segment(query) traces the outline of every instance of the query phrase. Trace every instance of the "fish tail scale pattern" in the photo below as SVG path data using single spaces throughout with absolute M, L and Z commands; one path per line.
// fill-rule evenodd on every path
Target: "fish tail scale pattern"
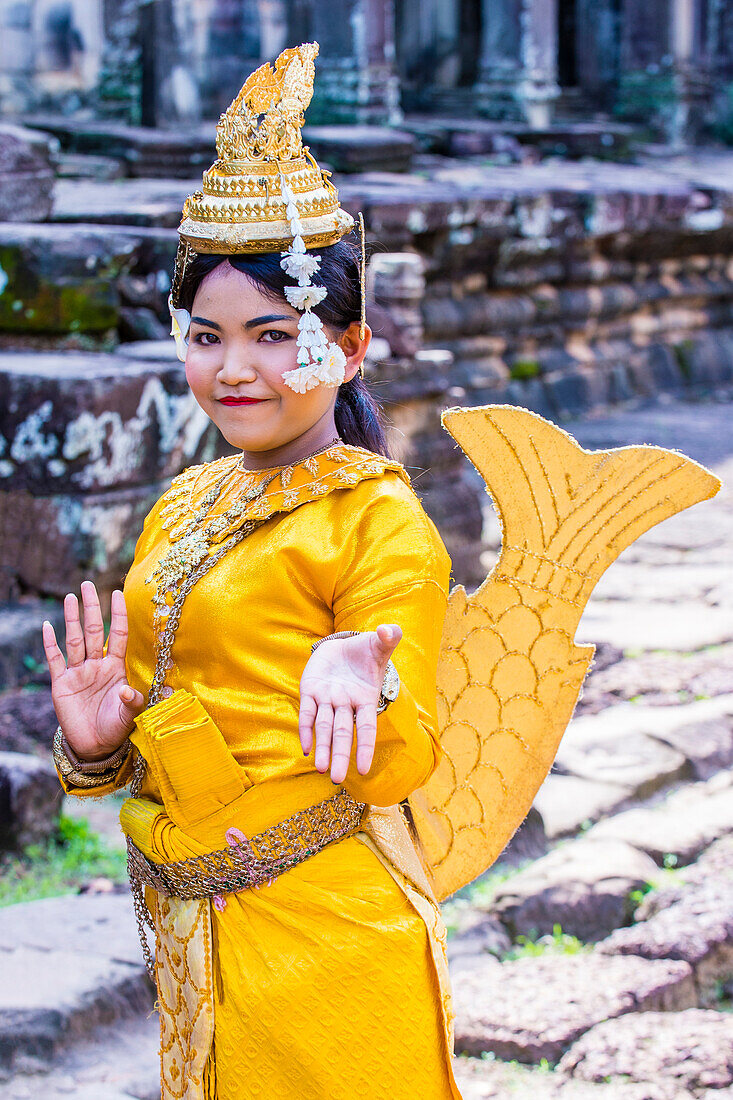
M 592 659 L 593 647 L 576 645 L 573 635 L 596 582 L 618 554 L 648 529 L 673 514 L 716 493 L 721 483 L 702 467 L 678 453 L 642 446 L 588 453 L 565 432 L 529 411 L 502 405 L 446 410 L 442 422 L 483 477 L 496 507 L 503 535 L 502 551 L 494 570 L 472 596 L 459 586 L 449 596 L 437 679 L 438 711 L 443 758 L 428 782 L 409 799 L 425 862 L 431 870 L 437 896 L 443 899 L 489 868 L 523 820 L 554 759 Z

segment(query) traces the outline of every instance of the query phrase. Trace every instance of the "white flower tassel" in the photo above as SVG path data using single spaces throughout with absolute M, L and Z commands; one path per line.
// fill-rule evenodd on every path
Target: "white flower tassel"
M 172 301 L 172 296 L 169 295 L 168 303 L 172 326 L 170 334 L 174 337 L 178 359 L 185 363 L 191 319 L 191 314 L 186 310 L 182 308 L 174 308 Z
M 338 343 L 328 343 L 321 319 L 311 310 L 326 298 L 328 292 L 324 286 L 311 284 L 311 278 L 319 269 L 320 257 L 308 253 L 303 238 L 304 227 L 300 218 L 294 193 L 281 173 L 281 192 L 286 204 L 286 212 L 293 241 L 289 249 L 281 254 L 281 266 L 288 276 L 298 281 L 296 286 L 285 288 L 285 296 L 290 305 L 304 313 L 299 322 L 296 359 L 298 367 L 283 374 L 283 381 L 297 393 L 304 393 L 320 384 L 336 387 L 343 383 L 345 376 L 346 356 Z

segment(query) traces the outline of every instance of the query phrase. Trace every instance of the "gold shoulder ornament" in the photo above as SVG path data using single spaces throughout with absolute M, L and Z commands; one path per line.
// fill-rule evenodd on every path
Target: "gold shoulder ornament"
M 441 421 L 482 476 L 498 511 L 503 533 L 501 554 L 492 572 L 472 596 L 460 585 L 450 593 L 437 676 L 438 718 L 443 758 L 429 781 L 409 798 L 419 852 L 440 901 L 489 868 L 521 824 L 551 766 L 593 658 L 594 646 L 575 644 L 574 634 L 595 584 L 622 551 L 657 523 L 718 492 L 720 481 L 707 470 L 682 454 L 647 445 L 595 452 L 586 451 L 567 433 L 528 410 L 507 406 L 448 409 Z

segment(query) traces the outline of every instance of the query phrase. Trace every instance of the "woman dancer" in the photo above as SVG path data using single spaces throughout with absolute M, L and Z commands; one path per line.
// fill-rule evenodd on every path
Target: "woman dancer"
M 146 518 L 123 593 L 113 593 L 111 629 L 105 650 L 99 602 L 92 582 L 82 584 L 83 627 L 75 595 L 65 597 L 66 662 L 47 623 L 43 633 L 59 721 L 54 756 L 67 792 L 101 795 L 133 781 L 122 814 L 139 919 L 152 918 L 161 1025 L 161 1078 L 163 1097 L 332 1100 L 460 1097 L 451 1071 L 451 1016 L 442 922 L 398 805 L 429 778 L 439 761 L 434 684 L 451 567 L 447 554 L 400 465 L 389 459 L 379 415 L 360 374 L 370 335 L 363 316 L 363 264 L 345 236 L 353 225 L 329 182 L 301 145 L 302 112 L 310 99 L 316 46 L 303 46 L 253 74 L 218 126 L 218 160 L 185 207 L 171 305 L 174 329 L 192 393 L 237 454 L 183 472 Z

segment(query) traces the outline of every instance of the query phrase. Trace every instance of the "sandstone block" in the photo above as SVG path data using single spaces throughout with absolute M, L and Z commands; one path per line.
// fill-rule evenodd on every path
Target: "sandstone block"
M 62 799 L 62 793 L 55 770 L 49 761 L 21 753 L 0 751 L 0 848 L 21 850 L 29 845 L 50 839 L 58 821 Z
M 212 455 L 221 437 L 190 394 L 180 362 L 137 361 L 110 354 L 9 352 L 0 356 L 0 489 L 15 495 L 27 491 L 44 498 L 70 491 L 92 492 L 169 478 L 183 468 Z
M 447 952 L 451 973 L 454 977 L 461 972 L 473 969 L 478 959 L 490 955 L 498 957 L 509 951 L 511 947 L 511 940 L 500 920 L 491 914 L 487 914 L 476 910 L 469 910 L 461 921 L 459 917 L 460 929 L 448 939 Z
M 460 1056 L 454 1060 L 454 1073 L 464 1100 L 564 1100 L 690 1100 L 689 1092 L 682 1090 L 671 1081 L 662 1079 L 652 1082 L 619 1082 L 596 1084 L 539 1069 L 489 1059 Z M 724 1094 L 705 1094 L 704 1100 L 729 1100 Z
M 19 333 L 67 333 L 102 332 L 115 327 L 118 319 L 119 299 L 115 284 L 115 278 L 129 267 L 135 251 L 135 241 L 110 229 L 76 225 L 71 227 L 6 223 L 0 226 L 0 266 L 4 273 L 4 291 L 0 296 L 0 331 Z
M 6 598 L 13 598 L 18 590 L 40 592 L 60 599 L 70 590 L 78 589 L 84 578 L 95 580 L 103 600 L 108 599 L 112 589 L 119 585 L 132 560 L 135 545 L 146 515 L 170 482 L 166 480 L 158 483 L 100 493 L 62 494 L 49 497 L 34 497 L 29 493 L 0 493 L 0 560 L 4 566 L 2 578 Z
M 733 979 L 733 877 L 727 881 L 712 880 L 699 888 L 689 887 L 683 892 L 679 901 L 631 927 L 617 930 L 597 947 L 600 952 L 608 954 L 632 954 L 647 958 L 681 959 L 692 965 L 700 995 L 704 1000 L 712 991 L 716 982 Z
M 588 822 L 595 822 L 614 811 L 632 797 L 632 787 L 551 772 L 545 780 L 535 797 L 534 804 L 543 821 L 546 834 L 550 839 L 573 835 Z
M 563 955 L 526 958 L 502 964 L 486 958 L 471 971 L 462 973 L 454 989 L 456 1051 L 476 1055 L 488 1050 L 500 1059 L 536 1063 L 545 1058 L 554 1064 L 578 1038 L 600 1021 L 630 1013 L 654 1011 L 675 1012 L 696 1006 L 696 994 L 690 967 L 684 962 L 654 961 L 628 956 L 602 956 L 591 952 L 571 956 Z
M 151 227 L 171 231 L 175 230 L 180 222 L 183 204 L 192 191 L 201 186 L 201 179 L 184 178 L 180 181 L 169 179 L 123 179 L 106 181 L 90 180 L 59 180 L 56 185 L 53 221 L 58 223 L 109 226 Z
M 582 415 L 595 405 L 608 405 L 610 396 L 601 376 L 588 370 L 577 370 L 564 372 L 551 372 L 544 377 L 543 382 L 551 405 L 560 420 Z
M 689 771 L 685 756 L 678 750 L 646 734 L 645 722 L 660 725 L 653 712 L 656 708 L 642 708 L 629 704 L 604 709 L 600 714 L 577 717 L 570 725 L 561 743 L 554 767 L 564 773 L 626 787 L 635 798 L 647 798 L 656 791 L 685 777 Z M 670 725 L 675 720 L 667 715 Z
M 0 604 L 0 691 L 25 685 L 44 684 L 49 680 L 42 643 L 41 628 L 44 619 L 49 619 L 57 631 L 63 627 L 63 609 L 49 601 L 32 600 L 11 604 Z M 5 573 L 11 564 L 3 560 Z M 0 573 L 0 584 L 5 579 Z
M 577 637 L 579 642 L 607 641 L 623 650 L 662 649 L 686 652 L 724 643 L 733 640 L 733 622 L 729 608 L 715 607 L 683 599 L 675 599 L 673 603 L 666 603 L 637 600 L 632 605 L 621 601 L 591 601 L 582 618 Z M 670 532 L 667 528 L 660 537 L 667 537 Z
M 695 891 L 704 888 L 712 881 L 730 884 L 733 880 L 733 835 L 727 835 L 713 842 L 700 856 L 695 862 L 679 869 L 644 897 L 635 915 L 635 919 L 643 921 L 686 898 L 691 890 Z
M 44 221 L 50 216 L 53 204 L 54 169 L 52 163 L 53 143 L 37 134 L 17 126 L 2 124 L 0 128 L 0 222 Z
M 705 783 L 692 784 L 672 793 L 662 802 L 652 807 L 627 810 L 594 826 L 587 834 L 588 840 L 613 838 L 626 841 L 662 865 L 666 856 L 673 856 L 677 865 L 685 865 L 691 862 L 716 839 L 733 832 L 733 774 L 729 771 L 721 773 Z
M 417 145 L 412 134 L 387 127 L 360 125 L 305 126 L 302 136 L 316 158 L 328 162 L 334 171 L 348 173 L 377 171 L 394 172 L 408 172 Z
M 29 688 L 4 691 L 0 694 L 0 750 L 23 753 L 37 753 L 40 748 L 50 752 L 52 737 L 58 723 L 52 702 L 50 688 L 45 686 L 34 685 Z M 63 645 L 63 628 L 59 632 Z
M 586 941 L 599 939 L 630 921 L 634 909 L 628 898 L 632 891 L 644 887 L 657 870 L 653 861 L 626 843 L 614 841 L 594 842 L 582 839 L 561 846 L 510 878 L 497 892 L 491 907 L 514 936 L 551 934 L 555 925 L 560 924 L 564 932 Z
M 685 753 L 690 763 L 694 777 L 699 780 L 710 779 L 720 771 L 733 768 L 733 714 L 690 724 L 668 732 L 662 736 L 665 741 Z
M 131 900 L 128 895 L 78 895 L 19 904 L 0 910 L 0 936 L 3 976 L 0 992 L 0 1067 L 13 1067 L 29 1057 L 46 1061 L 73 1036 L 89 1032 L 99 1025 L 112 1024 L 125 1017 L 149 1011 L 153 1001 L 150 984 L 141 959 Z M 117 1040 L 125 1045 L 124 1034 Z
M 722 1089 L 733 1084 L 733 1020 L 726 1014 L 694 1009 L 674 1013 L 650 1011 L 630 1014 L 598 1024 L 577 1041 L 560 1062 L 560 1071 L 577 1078 L 599 1082 L 617 1078 L 627 1081 L 650 1081 L 666 1079 L 695 1095 L 701 1088 Z

